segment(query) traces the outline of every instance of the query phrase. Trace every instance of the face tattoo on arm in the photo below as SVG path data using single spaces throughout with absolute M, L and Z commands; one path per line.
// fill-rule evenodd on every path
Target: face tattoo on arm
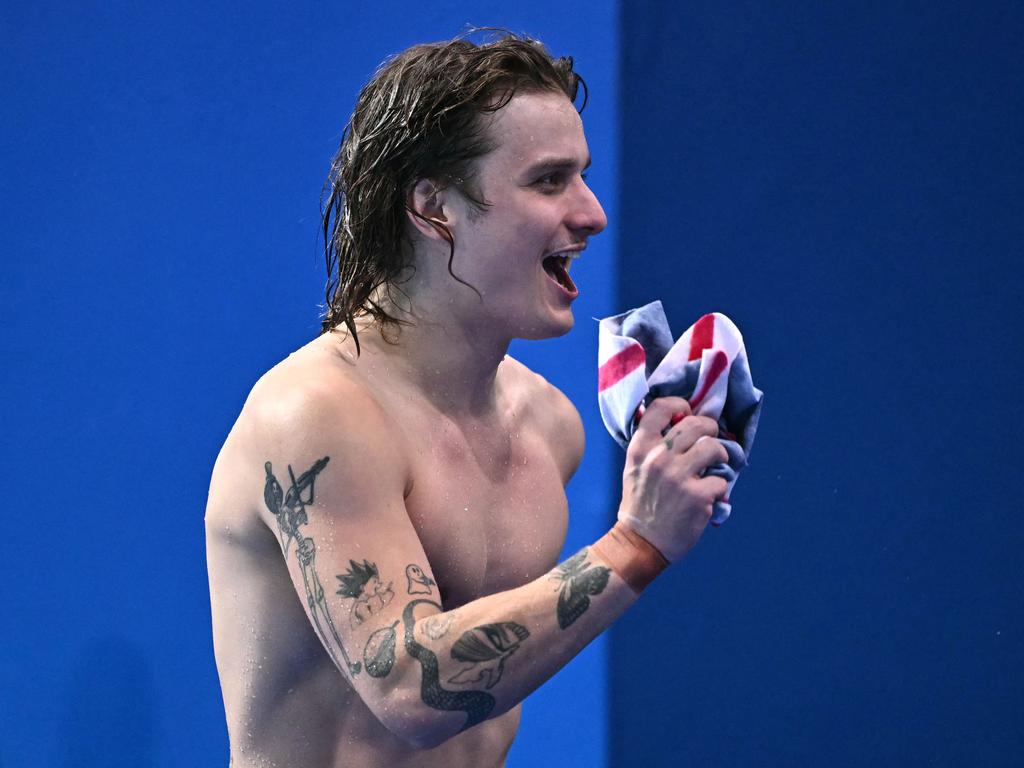
M 381 611 L 394 597 L 391 581 L 386 584 L 381 581 L 377 565 L 364 559 L 361 564 L 351 559 L 347 573 L 335 576 L 340 583 L 337 594 L 356 600 L 351 610 L 351 624 L 353 628 L 363 623 L 368 617 Z

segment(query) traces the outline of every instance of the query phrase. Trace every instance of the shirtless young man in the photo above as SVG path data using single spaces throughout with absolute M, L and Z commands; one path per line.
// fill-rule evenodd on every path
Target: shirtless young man
M 216 658 L 223 690 L 233 766 L 445 766 L 501 766 L 517 729 L 521 702 L 626 610 L 667 561 L 678 559 L 697 542 L 726 483 L 701 471 L 727 458 L 712 420 L 692 416 L 680 397 L 652 402 L 627 452 L 618 524 L 595 544 L 556 566 L 568 522 L 565 486 L 580 462 L 585 440 L 579 414 L 563 394 L 506 354 L 511 339 L 557 337 L 572 329 L 574 289 L 567 265 L 606 224 L 604 212 L 583 178 L 590 159 L 575 101 L 577 82 L 570 59 L 553 60 L 539 44 L 510 37 L 481 46 L 464 41 L 414 47 L 392 60 L 365 86 L 334 166 L 326 226 L 331 287 L 324 334 L 273 368 L 255 385 L 213 471 L 206 524 Z

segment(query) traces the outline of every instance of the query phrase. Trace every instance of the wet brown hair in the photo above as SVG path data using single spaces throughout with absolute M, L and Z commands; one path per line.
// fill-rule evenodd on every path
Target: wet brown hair
M 470 202 L 471 208 L 482 214 L 488 206 L 476 188 L 474 161 L 495 149 L 481 116 L 501 110 L 518 92 L 561 92 L 574 103 L 579 85 L 587 86 L 574 71 L 572 57 L 553 58 L 542 43 L 527 37 L 505 33 L 490 41 L 478 45 L 461 36 L 449 41 L 414 46 L 384 62 L 360 93 L 324 187 L 322 218 L 327 271 L 326 302 L 321 332 L 331 331 L 343 321 L 360 349 L 354 319 L 367 314 L 387 332 L 408 323 L 390 315 L 372 296 L 383 285 L 390 300 L 398 277 L 413 265 L 408 214 L 420 215 L 408 207 L 408 195 L 418 180 L 430 179 L 444 186 L 455 186 Z M 449 243 L 448 272 L 461 283 L 451 268 L 455 245 L 451 232 L 440 222 L 430 222 Z

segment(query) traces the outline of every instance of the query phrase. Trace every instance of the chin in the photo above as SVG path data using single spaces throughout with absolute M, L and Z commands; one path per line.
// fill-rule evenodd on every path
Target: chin
M 518 337 L 527 340 L 539 340 L 562 337 L 574 328 L 574 318 L 570 308 L 563 312 L 559 312 L 556 317 L 547 319 L 547 322 L 539 322 L 524 330 Z

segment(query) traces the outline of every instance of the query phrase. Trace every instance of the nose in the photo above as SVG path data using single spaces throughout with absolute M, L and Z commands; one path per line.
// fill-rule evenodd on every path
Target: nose
M 573 230 L 587 236 L 595 235 L 604 230 L 607 225 L 607 217 L 597 197 L 585 182 L 580 178 L 577 185 L 578 192 L 569 216 L 568 226 Z

